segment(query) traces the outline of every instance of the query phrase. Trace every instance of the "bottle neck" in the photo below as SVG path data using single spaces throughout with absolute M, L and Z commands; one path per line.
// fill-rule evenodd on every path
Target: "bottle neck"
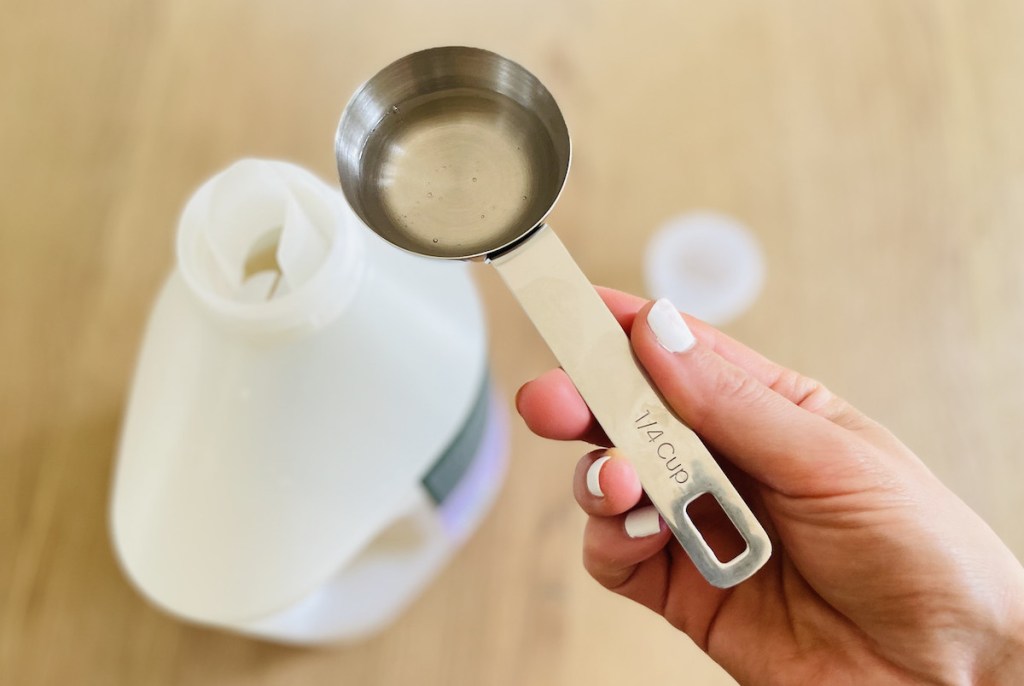
M 225 327 L 249 336 L 314 332 L 339 317 L 353 300 L 364 269 L 365 249 L 353 215 L 339 193 L 302 168 L 283 162 L 248 159 L 237 162 L 203 184 L 187 203 L 180 222 L 177 239 L 177 264 L 184 281 L 203 309 Z

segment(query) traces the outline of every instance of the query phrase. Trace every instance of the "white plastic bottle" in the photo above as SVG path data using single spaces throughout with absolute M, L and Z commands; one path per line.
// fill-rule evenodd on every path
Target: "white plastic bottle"
M 159 295 L 149 320 L 125 417 L 112 497 L 111 523 L 114 546 L 127 576 L 150 601 L 183 619 L 286 642 L 307 643 L 360 638 L 385 626 L 423 589 L 475 527 L 498 491 L 504 474 L 507 438 L 504 409 L 489 390 L 485 330 L 481 306 L 465 264 L 426 260 L 394 250 L 361 225 L 337 191 L 301 168 L 281 162 L 242 160 L 208 181 L 189 201 L 178 227 L 177 266 Z

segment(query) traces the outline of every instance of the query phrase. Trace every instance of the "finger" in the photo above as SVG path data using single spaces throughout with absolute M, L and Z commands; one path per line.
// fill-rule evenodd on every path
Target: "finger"
M 581 440 L 596 445 L 607 446 L 611 444 L 573 384 L 564 371 L 559 368 L 548 371 L 522 386 L 516 396 L 516 407 L 531 431 L 542 437 L 558 440 Z
M 651 505 L 642 490 L 637 474 L 629 460 L 614 449 L 593 451 L 582 457 L 577 465 L 574 480 L 574 493 L 582 509 L 591 516 L 610 518 L 637 510 L 639 505 Z M 711 494 L 704 494 L 687 507 L 687 515 L 705 539 L 711 549 L 721 561 L 728 562 L 746 549 L 746 544 L 719 504 Z M 733 478 L 739 481 L 742 474 L 736 474 Z M 629 526 L 624 522 L 628 535 Z
M 851 430 L 876 427 L 875 423 L 839 397 L 832 393 L 821 383 L 774 362 L 710 325 L 698 319 L 684 314 L 685 321 L 693 333 L 698 339 L 725 359 L 749 373 L 762 383 L 789 400 L 807 410 L 825 417 Z M 625 331 L 630 333 L 637 313 L 648 301 L 640 297 L 603 287 L 596 287 L 597 291 Z
M 843 430 L 827 419 L 798 406 L 772 389 L 746 370 L 730 362 L 701 340 L 695 338 L 678 312 L 666 299 L 642 307 L 632 328 L 632 344 L 638 357 L 669 403 L 686 423 L 711 446 L 753 477 L 779 491 L 793 495 L 820 495 L 864 486 L 863 480 L 853 483 L 847 480 L 859 471 L 866 453 L 858 453 L 855 436 Z
M 840 397 L 835 395 L 820 382 L 774 362 L 704 322 L 684 314 L 684 319 L 699 340 L 725 360 L 745 371 L 766 386 L 799 407 L 828 419 L 850 430 L 858 430 L 875 426 L 873 422 Z
M 672 535 L 652 507 L 646 506 L 616 517 L 589 517 L 584 535 L 583 554 L 584 566 L 594 579 L 603 586 L 659 612 L 663 611 L 671 562 L 665 547 Z
M 769 360 L 755 351 L 700 320 L 684 315 L 686 322 L 696 337 L 720 356 L 745 371 L 766 386 L 799 407 L 824 417 L 850 430 L 867 430 L 878 432 L 880 427 L 818 382 Z M 541 436 L 558 440 L 581 440 L 603 446 L 611 445 L 573 384 L 563 370 L 555 369 L 524 385 L 517 396 L 517 407 L 530 429 Z M 625 331 L 631 331 L 637 312 L 648 302 L 642 298 L 609 288 L 597 287 L 597 291 Z
M 573 483 L 574 494 L 579 505 L 587 514 L 599 516 L 613 516 L 622 514 L 635 507 L 640 501 L 643 495 L 639 479 L 629 460 L 614 449 L 594 451 L 586 455 L 578 462 Z

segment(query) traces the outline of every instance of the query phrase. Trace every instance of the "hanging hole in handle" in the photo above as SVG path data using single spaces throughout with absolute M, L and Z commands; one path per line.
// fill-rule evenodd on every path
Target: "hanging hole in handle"
M 748 547 L 746 542 L 713 493 L 705 492 L 687 504 L 686 509 L 687 515 L 711 551 L 721 564 L 725 564 L 735 559 L 745 552 Z

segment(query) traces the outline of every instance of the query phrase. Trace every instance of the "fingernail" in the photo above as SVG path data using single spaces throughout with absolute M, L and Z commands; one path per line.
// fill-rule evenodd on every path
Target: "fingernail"
M 599 479 L 601 470 L 603 466 L 612 456 L 606 455 L 592 463 L 587 472 L 586 477 L 587 490 L 595 497 L 603 497 L 605 494 L 601 488 Z
M 658 299 L 647 314 L 647 321 L 659 344 L 668 351 L 674 353 L 684 352 L 692 348 L 697 341 L 676 308 L 667 298 Z
M 660 516 L 655 507 L 651 506 L 636 509 L 627 514 L 625 521 L 625 528 L 627 535 L 631 538 L 639 538 L 651 536 L 660 532 L 661 528 L 661 521 Z

